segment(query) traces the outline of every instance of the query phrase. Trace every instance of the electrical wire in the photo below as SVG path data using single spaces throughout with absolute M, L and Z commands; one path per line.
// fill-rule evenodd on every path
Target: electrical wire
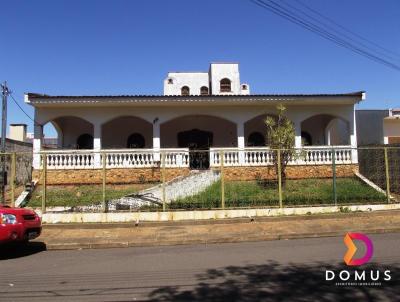
M 371 60 L 384 65 L 400 72 L 400 66 L 395 64 L 394 63 L 382 58 L 375 54 L 367 51 L 355 45 L 319 26 L 305 19 L 279 4 L 274 1 L 270 0 L 262 1 L 264 0 L 249 0 L 260 7 L 269 11 L 289 21 L 330 41 L 342 47 L 352 51 Z
M 39 126 L 42 126 L 34 120 L 18 103 L 13 96 L 11 92 L 10 94 L 9 94 L 11 98 L 20 110 L 36 125 Z

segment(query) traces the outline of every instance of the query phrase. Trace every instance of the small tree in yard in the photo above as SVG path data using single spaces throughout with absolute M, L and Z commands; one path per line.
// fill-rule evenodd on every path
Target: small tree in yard
M 267 140 L 271 149 L 280 150 L 280 159 L 282 182 L 284 183 L 286 179 L 286 167 L 290 159 L 294 157 L 296 153 L 294 146 L 295 138 L 295 131 L 293 123 L 285 116 L 285 112 L 286 108 L 280 103 L 277 107 L 277 116 L 275 117 L 268 116 L 265 121 L 267 128 Z M 278 160 L 277 151 L 273 153 L 273 158 L 276 174 L 278 176 Z

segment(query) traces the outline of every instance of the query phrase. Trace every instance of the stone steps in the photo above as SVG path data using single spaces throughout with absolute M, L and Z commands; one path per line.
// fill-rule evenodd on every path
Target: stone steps
M 193 170 L 189 175 L 177 178 L 170 181 L 165 184 L 165 195 L 166 203 L 170 203 L 172 201 L 194 195 L 202 191 L 220 179 L 220 171 L 211 170 Z M 113 200 L 109 201 L 109 209 L 112 210 L 138 208 L 145 205 L 161 205 L 163 197 L 163 186 L 162 184 L 143 190 L 137 193 Z

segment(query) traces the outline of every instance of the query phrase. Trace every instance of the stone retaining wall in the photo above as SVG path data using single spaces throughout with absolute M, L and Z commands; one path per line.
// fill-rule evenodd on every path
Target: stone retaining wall
M 80 170 L 47 170 L 47 185 L 53 185 L 95 184 L 102 184 L 102 169 L 82 169 Z M 127 184 L 136 183 L 157 182 L 161 181 L 161 168 L 132 168 L 130 169 L 107 169 L 106 174 L 107 184 Z M 262 167 L 224 167 L 224 175 L 226 180 L 245 180 L 268 179 L 276 179 L 276 174 L 273 166 L 264 166 Z M 332 165 L 316 165 L 314 166 L 288 166 L 286 170 L 288 179 L 314 178 L 327 178 L 332 177 Z M 336 165 L 336 177 L 349 177 L 354 176 L 354 172 L 358 172 L 358 165 Z M 180 176 L 187 176 L 190 172 L 190 168 L 166 168 L 166 182 Z M 33 179 L 41 181 L 41 170 L 33 170 Z
M 81 169 L 77 170 L 47 170 L 47 185 L 64 185 L 87 184 L 102 184 L 102 169 Z M 106 178 L 107 184 L 129 184 L 136 183 L 157 182 L 161 181 L 161 168 L 133 168 L 131 169 L 108 169 L 106 172 Z M 167 182 L 179 176 L 187 176 L 190 172 L 189 168 L 170 168 L 165 170 L 165 178 Z M 42 179 L 40 170 L 33 170 L 33 179 L 39 180 L 39 184 L 41 183 Z
M 224 176 L 226 180 L 244 180 L 267 179 L 277 179 L 274 166 L 265 166 L 263 167 L 224 167 Z M 288 166 L 286 169 L 286 175 L 288 179 L 317 178 L 328 178 L 332 177 L 332 165 L 314 165 L 312 166 L 308 165 L 306 166 Z M 336 173 L 337 177 L 353 177 L 355 172 L 358 172 L 358 165 L 354 164 L 347 165 L 336 165 Z

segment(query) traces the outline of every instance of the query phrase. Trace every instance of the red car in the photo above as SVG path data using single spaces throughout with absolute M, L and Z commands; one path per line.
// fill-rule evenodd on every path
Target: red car
M 40 217 L 32 210 L 21 208 L 13 208 L 5 206 L 0 206 L 0 244 L 10 242 L 21 242 L 36 238 L 40 235 L 42 230 L 41 221 Z

